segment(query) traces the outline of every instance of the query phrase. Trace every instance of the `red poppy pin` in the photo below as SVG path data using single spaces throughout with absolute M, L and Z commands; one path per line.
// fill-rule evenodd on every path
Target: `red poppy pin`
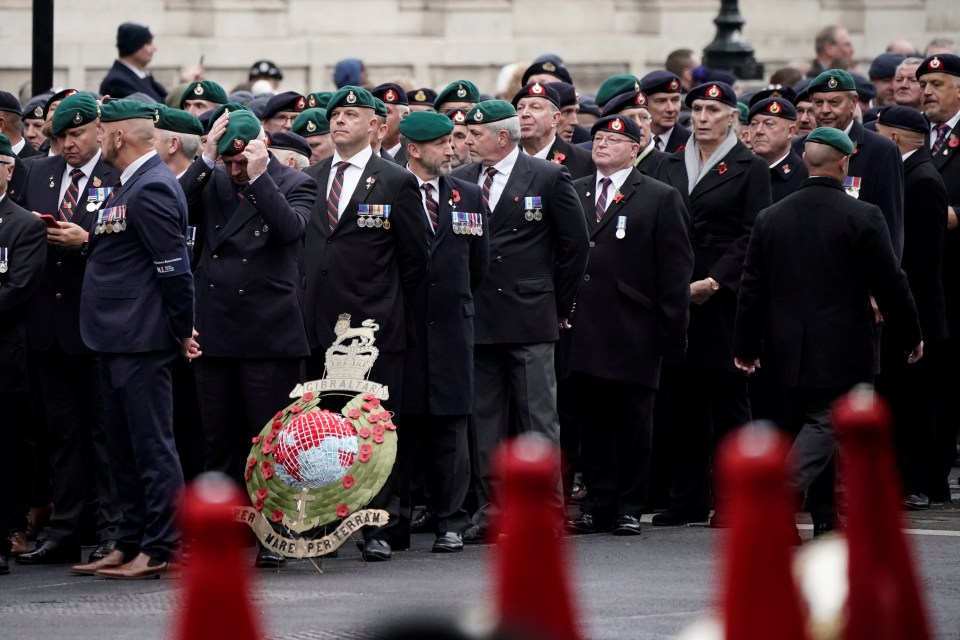
M 367 178 L 366 183 L 366 189 L 368 190 L 372 188 L 376 182 L 376 179 L 371 176 Z
M 960 139 L 956 135 L 952 135 L 949 140 L 947 145 L 951 148 L 956 148 L 959 144 L 960 146 Z
M 557 164 L 562 164 L 566 158 L 566 155 L 562 153 L 558 152 L 556 152 L 551 161 Z
M 623 194 L 618 191 L 615 195 L 613 199 L 614 204 L 615 203 L 619 203 L 623 200 L 624 196 Z
M 677 147 L 676 151 L 680 151 L 685 149 L 685 145 L 681 145 Z
M 725 162 L 721 162 L 718 166 L 718 172 L 721 176 L 722 175 L 728 170 L 728 166 Z
M 449 203 L 450 205 L 454 205 L 460 202 L 461 197 L 459 191 L 455 189 L 451 191 L 451 199 Z

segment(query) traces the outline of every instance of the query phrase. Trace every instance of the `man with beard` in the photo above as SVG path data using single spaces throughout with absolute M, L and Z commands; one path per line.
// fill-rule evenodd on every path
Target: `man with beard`
M 470 163 L 469 148 L 466 143 L 467 136 L 466 115 L 466 111 L 455 109 L 446 112 L 446 116 L 454 123 L 454 129 L 451 135 L 451 145 L 453 154 L 451 160 L 451 170 Z
M 797 128 L 796 137 L 801 137 L 806 135 L 813 131 L 817 126 L 816 116 L 813 105 L 808 90 L 803 90 L 792 100 L 797 112 Z
M 462 507 L 470 481 L 467 420 L 473 406 L 474 292 L 486 274 L 489 258 L 489 234 L 485 232 L 486 218 L 479 186 L 449 176 L 452 155 L 451 134 L 456 127 L 449 118 L 439 113 L 417 112 L 400 121 L 399 128 L 410 171 L 415 175 L 422 191 L 426 235 L 430 248 L 430 259 L 426 276 L 411 305 L 412 325 L 417 339 L 406 352 L 402 411 L 404 424 L 413 425 L 399 451 L 400 478 L 406 483 L 401 489 L 403 518 L 410 518 L 409 483 L 413 461 L 422 460 L 436 521 L 436 539 L 432 552 L 454 552 L 462 550 L 461 530 L 468 522 Z

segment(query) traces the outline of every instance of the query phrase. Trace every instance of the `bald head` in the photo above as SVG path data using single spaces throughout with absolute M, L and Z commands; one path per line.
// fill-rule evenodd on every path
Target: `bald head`
M 848 156 L 829 145 L 816 142 L 806 142 L 803 157 L 804 163 L 808 170 L 810 177 L 829 177 L 842 182 L 846 177 L 848 165 Z

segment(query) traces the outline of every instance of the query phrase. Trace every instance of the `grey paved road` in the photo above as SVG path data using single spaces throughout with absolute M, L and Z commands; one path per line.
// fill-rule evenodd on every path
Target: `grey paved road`
M 276 640 L 307 640 L 371 638 L 369 618 L 361 615 L 482 615 L 492 589 L 488 567 L 496 547 L 474 547 L 454 556 L 429 554 L 431 536 L 414 536 L 414 548 L 385 564 L 363 566 L 358 559 L 342 552 L 342 558 L 326 560 L 322 576 L 307 562 L 297 562 L 280 572 L 258 572 L 255 605 L 262 617 L 266 631 Z M 719 532 L 701 526 L 670 529 L 647 527 L 639 540 L 600 535 L 569 539 L 579 609 L 587 637 L 595 639 L 669 639 L 687 623 L 708 611 L 715 597 L 714 548 Z M 25 567 L 13 565 L 11 575 L 0 578 L 0 639 L 149 640 L 170 638 L 169 623 L 179 597 L 176 582 L 167 579 L 123 583 L 67 575 L 64 567 Z M 918 532 L 909 536 L 920 560 L 920 570 L 938 640 L 960 639 L 960 500 L 952 508 L 930 511 L 911 518 Z

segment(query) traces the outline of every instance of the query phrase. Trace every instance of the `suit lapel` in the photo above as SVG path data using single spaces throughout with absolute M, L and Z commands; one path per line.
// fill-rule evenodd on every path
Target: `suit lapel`
M 377 189 L 376 184 L 377 177 L 380 171 L 380 163 L 386 161 L 373 154 L 365 167 L 346 207 L 341 213 L 338 223 L 333 232 L 335 234 L 346 224 L 355 224 L 358 217 L 358 209 L 360 204 L 366 203 L 370 194 Z M 371 187 L 367 182 L 371 177 L 374 181 Z
M 742 173 L 743 169 L 739 161 L 743 158 L 739 151 L 738 147 L 734 147 L 734 149 L 725 156 L 722 161 L 712 168 L 696 185 L 690 195 L 690 201 L 695 200 L 711 190 L 721 185 Z
M 634 169 L 628 176 L 619 190 L 615 190 L 609 197 L 606 209 L 600 221 L 588 226 L 591 230 L 591 238 L 595 237 L 598 233 L 609 225 L 615 223 L 611 222 L 623 213 L 625 205 L 637 190 L 637 186 L 642 179 L 641 175 Z M 595 221 L 596 217 L 594 213 L 593 220 Z M 618 200 L 617 193 L 621 196 Z
M 536 172 L 531 169 L 527 157 L 520 153 L 491 216 L 491 231 L 495 231 L 498 227 L 502 225 L 511 212 L 522 208 L 521 198 L 524 198 Z
M 318 187 L 318 196 L 314 204 L 310 222 L 325 238 L 328 234 L 329 226 L 326 213 L 327 183 L 329 179 L 329 175 L 332 165 L 332 156 L 321 161 L 317 166 L 318 168 L 315 177 Z
M 87 193 L 80 193 L 78 196 L 78 207 L 71 221 L 85 228 L 92 228 L 91 218 L 96 218 L 100 209 L 105 206 L 105 201 L 98 203 L 98 208 L 91 212 L 87 210 Z M 85 190 L 88 194 L 90 189 L 109 187 L 113 186 L 107 178 L 110 172 L 110 167 L 101 160 L 95 164 L 92 172 L 85 186 Z
M 438 221 L 436 230 L 431 239 L 431 246 L 435 246 L 441 242 L 452 230 L 452 212 L 454 207 L 448 204 L 452 199 L 452 190 L 449 181 L 442 176 L 440 178 L 440 191 L 438 205 Z
M 39 203 L 38 210 L 42 213 L 49 213 L 56 217 L 60 204 L 59 192 L 62 183 L 64 170 L 66 166 L 66 162 L 61 156 L 55 164 L 50 168 L 46 186 L 44 201 Z
M 687 211 L 692 211 L 691 202 L 691 198 L 688 192 L 688 181 L 687 174 L 682 153 L 679 155 L 672 155 L 665 159 L 667 173 L 669 178 L 668 183 L 674 186 L 680 193 Z

